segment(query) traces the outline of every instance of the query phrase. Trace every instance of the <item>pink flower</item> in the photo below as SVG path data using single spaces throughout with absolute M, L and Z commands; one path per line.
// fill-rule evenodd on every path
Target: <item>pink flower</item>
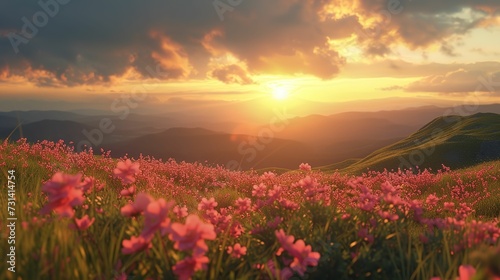
M 317 266 L 320 256 L 319 252 L 312 252 L 312 249 L 310 245 L 306 246 L 304 240 L 297 240 L 293 246 L 294 250 L 292 252 L 288 252 L 294 257 L 293 261 L 290 265 L 290 268 L 294 270 L 303 276 L 308 266 Z
M 299 165 L 299 169 L 305 171 L 311 171 L 311 166 L 307 163 L 302 163 Z
M 195 271 L 202 270 L 206 270 L 206 264 L 210 263 L 208 257 L 204 256 L 193 256 L 185 259 L 177 263 L 173 268 L 174 273 L 178 276 L 180 280 L 190 280 Z
M 459 268 L 459 277 L 456 278 L 456 280 L 472 280 L 476 272 L 475 268 L 470 265 L 461 265 Z M 438 277 L 432 277 L 431 280 L 439 280 L 442 278 Z
M 249 210 L 250 210 L 251 206 L 251 200 L 248 198 L 238 198 L 235 203 L 239 213 L 244 213 Z
M 127 161 L 121 161 L 117 163 L 117 167 L 115 168 L 113 172 L 115 177 L 121 179 L 124 185 L 125 184 L 133 183 L 136 181 L 135 176 L 135 175 L 139 173 L 141 171 L 139 170 L 140 164 L 138 163 L 132 163 L 130 159 L 125 160 Z
M 202 200 L 198 205 L 198 210 L 201 211 L 213 210 L 218 204 L 213 197 L 208 200 L 206 198 L 202 198 Z
M 439 200 L 439 199 L 436 195 L 432 194 L 430 194 L 426 199 L 426 204 L 430 205 L 431 206 L 435 206 Z
M 152 197 L 145 193 L 139 193 L 136 197 L 136 198 L 133 204 L 128 204 L 121 208 L 121 214 L 124 216 L 128 217 L 137 215 L 141 213 L 146 210 L 146 209 L 150 203 L 150 202 L 154 200 Z
M 289 251 L 293 250 L 293 243 L 295 238 L 292 235 L 288 236 L 287 236 L 283 230 L 284 229 L 281 229 L 277 231 L 276 230 L 275 234 L 281 246 L 284 250 Z
M 141 236 L 138 237 L 132 236 L 130 240 L 123 240 L 122 243 L 123 248 L 122 249 L 122 253 L 125 254 L 132 254 L 136 252 L 141 251 L 151 246 L 151 244 L 145 239 Z
M 179 219 L 187 216 L 188 214 L 187 207 L 185 206 L 179 207 L 181 206 L 176 205 L 173 209 L 173 211 L 177 216 Z
M 89 219 L 88 215 L 86 215 L 81 218 L 82 219 L 75 218 L 75 222 L 76 226 L 77 229 L 83 231 L 87 229 L 92 225 L 95 220 L 95 218 Z M 71 228 L 75 228 L 75 225 L 71 224 L 73 227 Z
M 262 183 L 258 184 L 260 185 L 254 185 L 253 188 L 252 192 L 252 196 L 260 197 L 264 197 L 266 195 L 267 187 Z
M 378 213 L 382 219 L 389 221 L 395 221 L 399 219 L 399 216 L 397 214 L 393 214 L 387 211 L 385 211 L 379 210 Z
M 210 240 L 214 240 L 216 236 L 213 225 L 204 223 L 200 220 L 198 216 L 192 214 L 187 217 L 185 225 L 178 223 L 173 223 L 171 226 L 169 238 L 175 242 L 174 247 L 175 249 L 184 251 L 189 250 L 193 250 L 195 255 L 201 255 L 208 251 L 208 247 L 205 242 L 205 239 Z
M 83 191 L 83 192 L 87 193 L 91 192 L 93 187 L 94 187 L 95 181 L 96 180 L 92 177 L 88 177 L 84 179 L 85 180 L 81 183 L 81 187 Z
M 159 230 L 162 236 L 166 234 L 169 228 L 170 224 L 170 220 L 168 217 L 168 210 L 173 206 L 173 201 L 168 203 L 163 199 L 159 199 L 156 201 L 151 201 L 148 205 L 146 209 L 143 214 L 145 219 L 144 222 L 144 226 L 143 230 L 140 234 L 147 240 L 151 240 L 155 232 Z
M 81 180 L 82 176 L 81 174 L 71 175 L 64 174 L 58 171 L 48 182 L 43 185 L 42 191 L 48 194 L 48 204 L 41 209 L 40 214 L 44 215 L 49 213 L 53 210 L 62 217 L 73 217 L 74 213 L 73 207 L 82 204 L 85 198 L 83 196 L 83 191 L 81 188 Z
M 227 253 L 236 258 L 240 258 L 245 255 L 246 255 L 247 249 L 246 247 L 242 246 L 238 243 L 233 246 L 228 246 L 227 251 Z
M 444 202 L 444 209 L 448 211 L 454 211 L 455 209 L 455 203 L 451 202 Z
M 121 196 L 133 196 L 133 193 L 134 195 L 136 189 L 135 185 L 133 185 L 128 188 L 123 189 L 120 193 Z
M 475 268 L 470 265 L 461 265 L 459 268 L 459 278 L 458 276 L 457 280 L 471 280 L 476 273 L 476 272 Z
M 281 245 L 281 247 L 278 253 L 281 254 L 282 250 L 286 250 L 293 258 L 290 268 L 294 270 L 303 276 L 306 270 L 307 266 L 316 266 L 320 257 L 320 254 L 316 252 L 312 252 L 312 247 L 309 245 L 306 246 L 304 240 L 298 240 L 293 244 L 294 238 L 293 236 L 287 236 L 281 228 L 280 230 L 275 232 L 276 236 L 278 240 Z

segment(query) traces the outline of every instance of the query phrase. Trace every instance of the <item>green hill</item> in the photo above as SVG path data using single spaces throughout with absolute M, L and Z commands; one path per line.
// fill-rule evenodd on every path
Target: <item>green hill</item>
M 340 170 L 352 173 L 360 173 L 368 169 L 377 171 L 388 170 L 400 168 L 405 169 L 418 167 L 421 169 L 426 168 L 439 169 L 443 164 L 454 169 L 466 167 L 492 160 L 500 159 L 500 115 L 491 113 L 480 113 L 470 116 L 449 116 L 436 118 L 415 133 L 404 139 L 374 152 L 366 157 Z M 334 170 L 339 166 L 335 164 L 327 166 L 322 170 Z

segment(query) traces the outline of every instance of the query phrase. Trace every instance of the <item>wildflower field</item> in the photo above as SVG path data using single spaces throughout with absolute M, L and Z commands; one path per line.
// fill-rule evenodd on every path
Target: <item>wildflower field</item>
M 440 170 L 417 170 L 370 172 L 357 176 L 351 174 L 329 173 L 313 170 L 305 162 L 297 170 L 279 174 L 268 172 L 238 172 L 219 167 L 159 160 L 147 157 L 114 159 L 107 153 L 97 156 L 90 151 L 78 153 L 63 143 L 43 142 L 31 145 L 21 140 L 16 143 L 3 143 L 0 147 L 1 193 L 0 228 L 2 255 L 0 279 L 457 279 L 500 279 L 500 162 L 485 163 L 465 170 L 451 170 L 445 166 Z M 15 272 L 10 271 L 7 254 L 10 249 L 7 204 L 15 197 Z M 9 185 L 15 185 L 12 192 L 8 192 Z

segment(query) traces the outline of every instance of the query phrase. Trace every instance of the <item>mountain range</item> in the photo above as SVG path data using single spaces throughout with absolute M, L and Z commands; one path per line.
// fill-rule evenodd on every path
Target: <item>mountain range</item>
M 136 157 L 142 154 L 164 159 L 173 158 L 178 161 L 205 162 L 246 170 L 274 167 L 295 169 L 302 161 L 326 170 L 347 170 L 360 173 L 368 168 L 375 169 L 406 167 L 426 167 L 439 168 L 441 163 L 454 167 L 478 161 L 498 158 L 497 150 L 500 137 L 497 133 L 499 121 L 494 113 L 500 113 L 500 104 L 486 105 L 448 107 L 444 108 L 429 106 L 377 112 L 346 112 L 330 115 L 311 115 L 299 117 L 290 117 L 284 113 L 275 112 L 257 122 L 203 118 L 183 117 L 185 114 L 132 114 L 124 115 L 58 111 L 22 111 L 0 112 L 0 138 L 14 140 L 25 137 L 31 142 L 46 140 L 56 141 L 60 139 L 76 143 L 93 143 L 88 135 L 94 136 L 94 148 L 96 152 L 103 148 L 111 151 L 111 156 L 118 157 L 126 154 Z M 114 129 L 110 131 L 100 129 L 103 122 Z M 428 138 L 437 130 L 444 131 L 434 138 Z M 481 112 L 490 114 L 477 114 Z

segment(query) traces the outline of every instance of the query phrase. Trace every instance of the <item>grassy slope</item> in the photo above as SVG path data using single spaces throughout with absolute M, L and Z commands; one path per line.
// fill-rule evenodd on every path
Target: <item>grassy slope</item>
M 343 168 L 342 171 L 350 173 L 360 173 L 367 169 L 374 170 L 392 169 L 414 167 L 439 169 L 442 163 L 454 169 L 470 166 L 486 161 L 500 158 L 500 115 L 483 113 L 465 117 L 452 116 L 437 118 L 412 135 L 394 144 L 378 150 L 363 159 Z M 323 170 L 334 170 L 339 168 L 338 164 L 326 166 Z

